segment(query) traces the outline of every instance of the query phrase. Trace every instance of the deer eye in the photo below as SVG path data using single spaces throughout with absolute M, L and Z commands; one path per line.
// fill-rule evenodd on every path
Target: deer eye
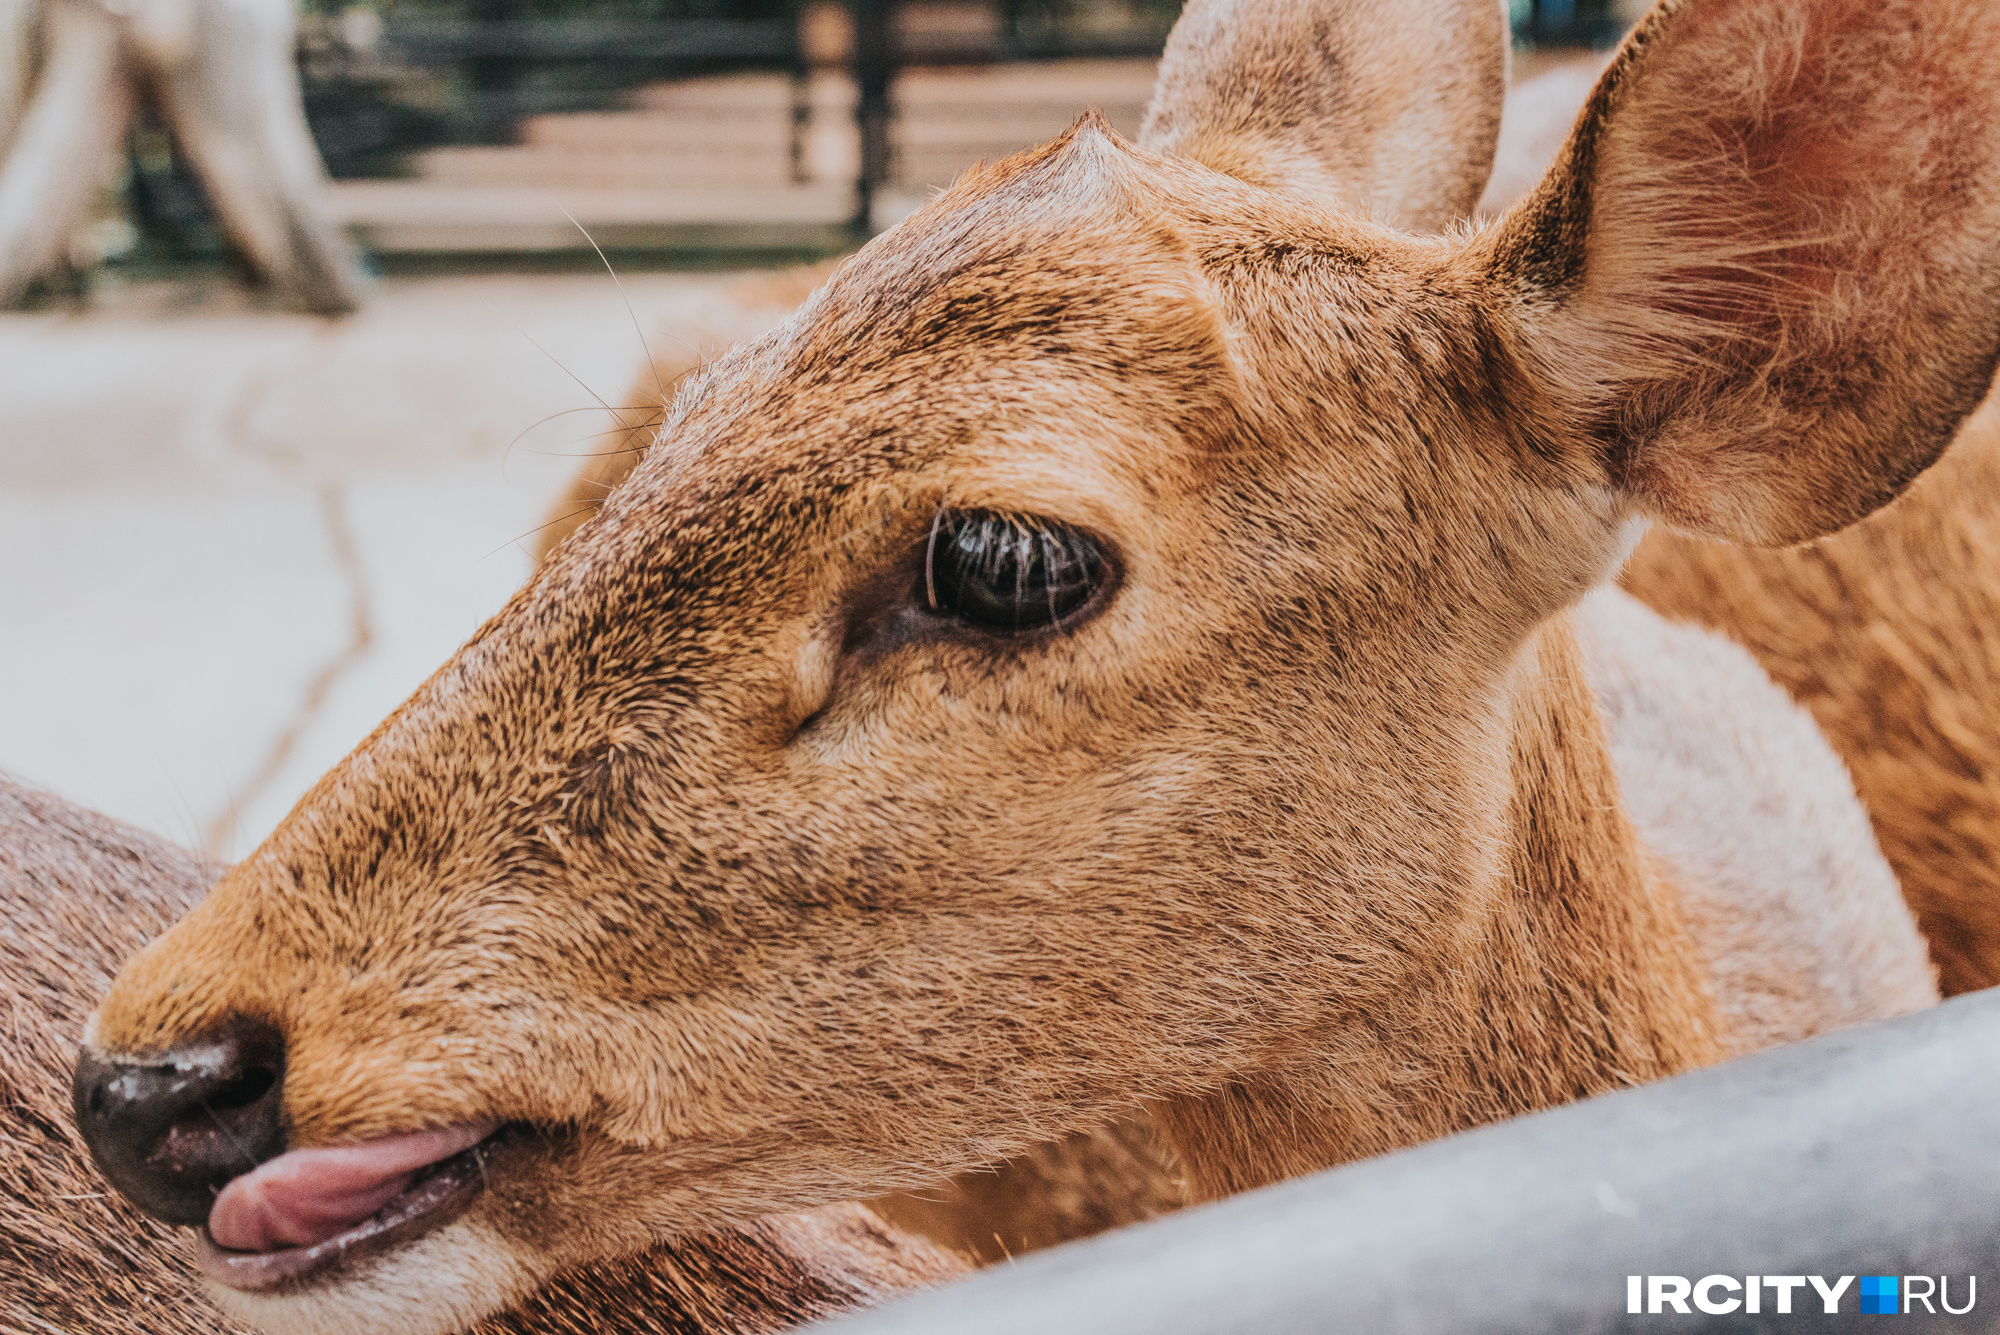
M 1104 581 L 1107 563 L 1101 545 L 1088 534 L 1054 521 L 1018 517 L 995 512 L 941 510 L 935 520 L 927 550 L 922 594 L 929 609 L 991 631 L 1016 632 L 1053 624 L 1085 604 Z

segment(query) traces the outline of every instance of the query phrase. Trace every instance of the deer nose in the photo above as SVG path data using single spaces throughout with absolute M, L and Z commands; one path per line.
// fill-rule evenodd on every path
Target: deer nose
M 98 1167 L 115 1188 L 146 1213 L 169 1223 L 191 1225 L 206 1222 L 217 1193 L 231 1180 L 281 1153 L 285 1137 L 280 1117 L 284 1062 L 283 1039 L 269 1026 L 238 1021 L 188 1041 L 155 1058 L 124 1060 L 102 1058 L 86 1048 L 79 1055 L 73 1085 L 73 1104 L 78 1125 Z

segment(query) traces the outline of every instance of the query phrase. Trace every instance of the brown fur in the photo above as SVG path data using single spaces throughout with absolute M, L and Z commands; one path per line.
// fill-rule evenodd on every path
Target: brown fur
M 1882 503 L 1941 450 L 2000 355 L 1998 14 L 1923 0 L 1717 1 L 1659 8 L 1612 66 L 1553 177 L 1491 231 L 1419 239 L 1190 162 L 1122 145 L 1099 122 L 967 179 L 854 258 L 791 321 L 690 378 L 648 458 L 481 633 L 333 773 L 180 925 L 127 966 L 89 1035 L 103 1054 L 153 1053 L 241 1015 L 286 1037 L 285 1116 L 294 1145 L 326 1144 L 491 1117 L 545 1128 L 467 1213 L 519 1282 L 685 1230 L 931 1183 L 1147 1108 L 1199 1199 L 1688 1067 L 1724 1049 L 1714 980 L 1678 900 L 1622 811 L 1567 610 L 1610 576 L 1644 517 L 1775 542 L 1825 533 Z M 1118 573 L 1091 613 L 1066 628 L 1001 640 L 928 615 L 911 598 L 940 504 L 1051 516 L 1102 535 Z M 257 1306 L 270 1329 L 332 1329 L 397 1280 L 395 1255 L 301 1307 Z
M 606 495 L 636 467 L 657 436 L 669 403 L 689 375 L 736 344 L 763 333 L 788 315 L 833 274 L 837 260 L 787 270 L 739 277 L 721 285 L 697 313 L 685 314 L 648 340 L 648 363 L 621 404 L 615 405 L 613 427 L 598 438 L 590 456 L 537 533 L 534 554 L 537 565 L 546 560 L 555 547 L 587 520 Z
M 1750 649 L 1769 672 L 1807 706 L 1851 768 L 1883 848 L 1931 945 L 1944 992 L 1952 994 L 2000 984 L 2000 663 L 2000 402 L 1990 398 L 1942 460 L 1898 502 L 1840 534 L 1805 547 L 1770 552 L 1716 543 L 1661 530 L 1642 543 L 1623 581 L 1635 594 L 1664 613 L 1724 631 Z
M 1187 1184 L 1175 1158 L 1148 1119 L 1134 1117 L 1030 1148 L 1026 1153 L 990 1169 L 961 1174 L 917 1191 L 876 1198 L 867 1204 L 896 1225 L 987 1264 L 1167 1214 L 1188 1203 Z
M 88 1005 L 106 989 L 116 964 L 195 903 L 224 868 L 138 831 L 0 779 L 0 988 L 4 988 L 7 1059 L 0 1063 L 0 1335 L 43 1335 L 58 1329 L 102 1335 L 222 1335 L 239 1330 L 209 1304 L 190 1262 L 187 1231 L 153 1223 L 107 1190 L 69 1125 L 69 1066 Z M 475 1335 L 741 1335 L 780 1330 L 950 1276 L 959 1268 L 933 1248 L 885 1229 L 857 1206 L 759 1223 L 563 1273 L 517 1307 L 478 1325 Z
M 1397 1017 L 1397 1027 L 1300 1080 L 1242 1082 L 1213 1099 L 1169 1105 L 1160 1117 L 1189 1164 L 1193 1198 L 1214 1199 L 1328 1165 L 1404 1147 L 1528 1109 L 1547 1107 L 1706 1064 L 1720 1055 L 1717 1018 L 1674 892 L 1642 852 L 1620 808 L 1614 776 L 1568 626 L 1557 620 L 1528 645 L 1507 682 L 1509 802 L 1506 892 L 1473 914 L 1463 944 L 1487 956 L 1479 966 L 1437 971 Z M 1460 1035 L 1460 1046 L 1440 1051 L 1436 1034 Z
M 1033 1148 L 1017 1158 L 927 1185 L 917 1191 L 873 1198 L 868 1206 L 892 1223 L 984 1264 L 1167 1214 L 1187 1203 L 1186 1184 L 1177 1164 L 1144 1117 L 1092 1129 Z M 535 558 L 540 566 L 636 468 L 651 448 L 673 395 L 687 378 L 732 345 L 784 319 L 832 275 L 838 262 L 830 262 L 731 280 L 693 321 L 683 318 L 649 340 L 649 365 L 640 373 L 618 412 L 621 424 L 587 461 L 538 533 Z
M 1469 214 L 1493 162 L 1507 72 L 1507 21 L 1505 5 L 1457 0 L 1351 0 L 1340 7 L 1231 1 L 1190 6 L 1163 55 L 1157 88 L 1140 137 L 1157 152 L 1195 160 L 1255 184 L 1313 195 L 1327 206 L 1416 230 L 1433 232 Z

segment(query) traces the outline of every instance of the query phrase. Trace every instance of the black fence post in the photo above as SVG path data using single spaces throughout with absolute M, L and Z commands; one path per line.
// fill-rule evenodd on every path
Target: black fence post
M 787 69 L 790 100 L 788 159 L 790 179 L 794 184 L 804 184 L 809 178 L 806 154 L 812 113 L 811 92 L 811 58 L 804 29 L 805 4 L 794 0 L 789 7 L 789 20 L 793 38 L 792 53 Z
M 517 54 L 482 51 L 463 60 L 460 67 L 471 97 L 474 134 L 480 143 L 507 143 L 513 138 L 517 109 L 517 93 L 527 68 Z M 465 11 L 480 29 L 491 34 L 507 33 L 526 14 L 522 0 L 470 0 Z
M 851 0 L 854 25 L 852 68 L 858 94 L 856 113 L 860 144 L 860 159 L 853 227 L 862 237 L 872 232 L 875 205 L 882 187 L 889 181 L 891 165 L 891 87 L 895 73 L 894 24 L 895 0 Z
M 1532 0 L 1525 35 L 1532 41 L 1556 45 L 1602 46 L 1611 43 L 1620 33 L 1620 25 L 1611 10 L 1610 0 Z

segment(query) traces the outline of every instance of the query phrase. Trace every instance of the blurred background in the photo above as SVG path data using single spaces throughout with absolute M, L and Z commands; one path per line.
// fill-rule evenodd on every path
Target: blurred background
M 306 790 L 504 602 L 529 571 L 534 539 L 585 458 L 646 417 L 646 360 L 687 365 L 782 318 L 798 287 L 763 275 L 842 253 L 910 212 L 969 165 L 1045 141 L 1094 105 L 1126 136 L 1135 135 L 1178 0 L 395 0 L 284 12 L 271 59 L 330 180 L 311 183 L 336 262 L 366 275 L 331 298 L 300 297 L 232 210 L 256 211 L 165 80 L 130 73 L 129 111 L 102 121 L 97 157 L 70 148 L 54 88 L 88 24 L 140 24 L 140 50 L 216 44 L 196 0 L 0 0 L 0 250 L 54 212 L 36 192 L 88 165 L 69 212 L 15 286 L 0 340 L 0 770 L 229 859 L 246 854 Z M 1593 63 L 1635 17 L 1631 0 L 1515 0 L 1516 80 Z M 261 113 L 221 99 L 206 114 L 228 140 Z M 102 89 L 69 103 L 77 120 L 116 101 Z

